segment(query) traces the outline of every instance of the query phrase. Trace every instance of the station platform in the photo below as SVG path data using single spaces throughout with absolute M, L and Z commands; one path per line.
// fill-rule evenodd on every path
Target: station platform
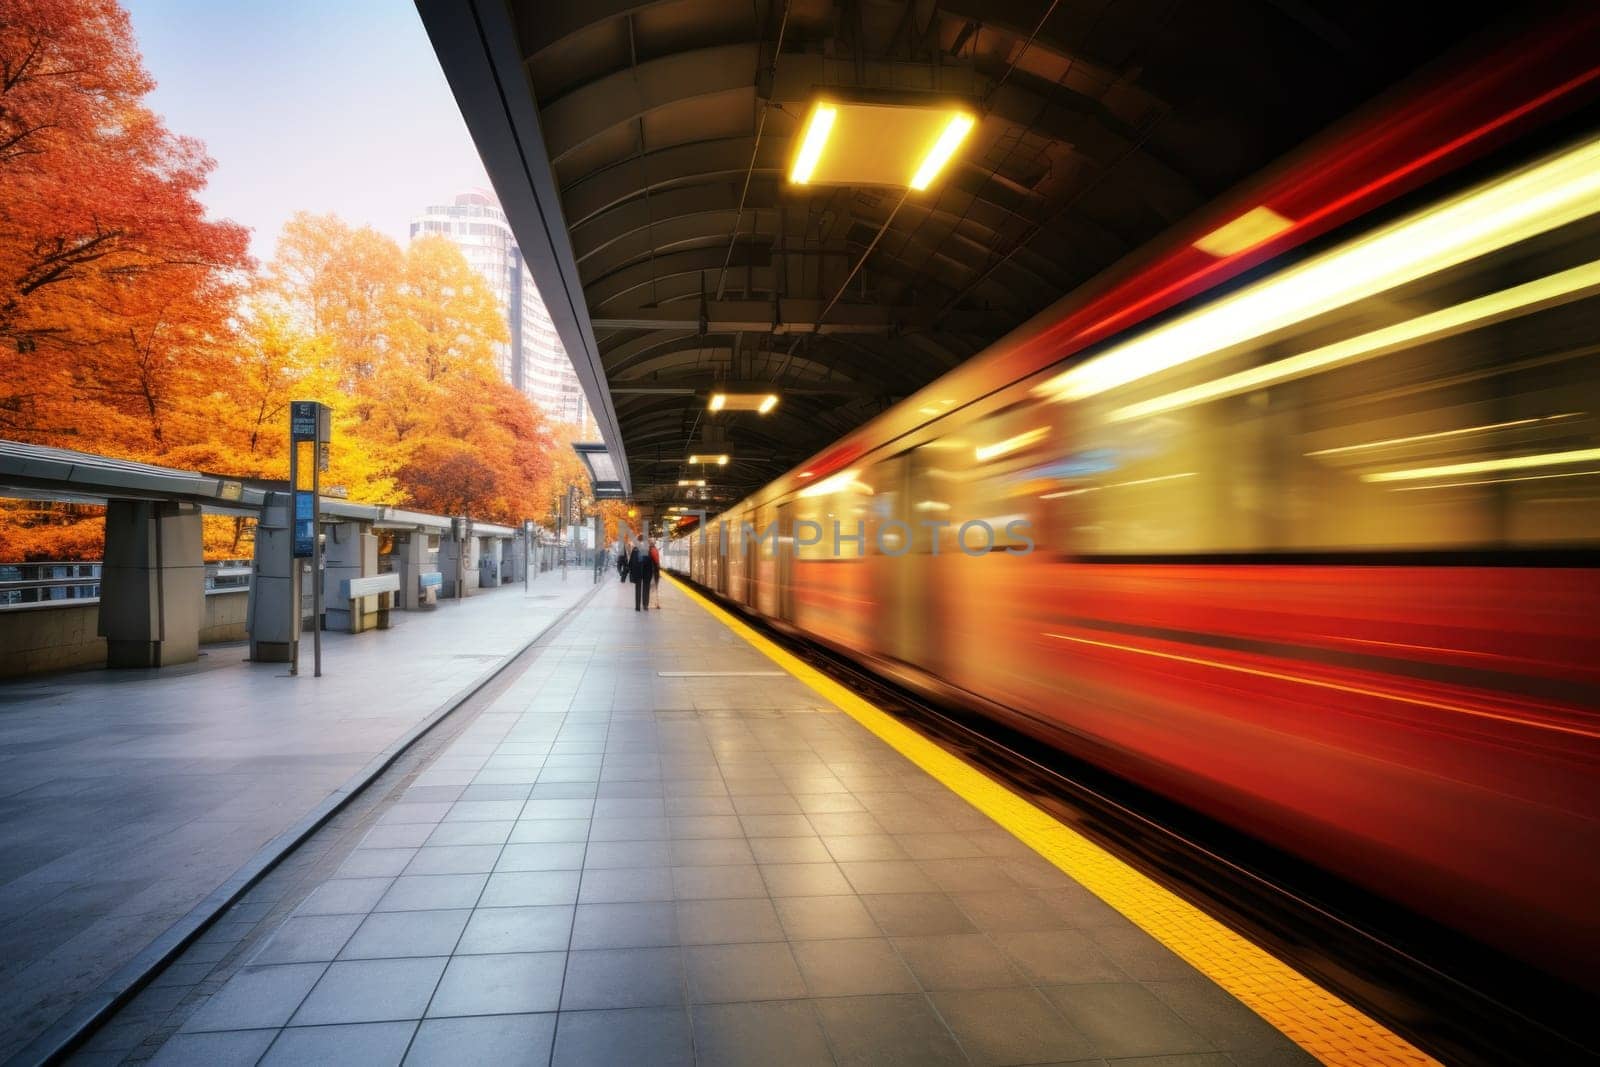
M 1045 857 L 1051 828 L 1018 823 L 1019 799 L 924 750 L 793 662 L 683 586 L 663 581 L 660 610 L 634 611 L 631 587 L 611 584 L 553 629 L 433 754 L 384 774 L 371 801 L 339 816 L 302 847 L 307 855 L 273 872 L 72 1058 L 82 1064 L 1136 1064 L 1145 1067 L 1261 1067 L 1316 1062 L 1429 1062 L 1396 1038 L 1361 1030 L 1335 1001 L 1288 978 L 1215 927 L 1197 950 L 1183 905 L 1149 892 L 1158 916 L 1137 915 L 1128 870 L 1097 856 L 1123 888 L 1100 895 L 1066 873 L 1071 857 Z M 1246 986 L 1267 984 L 1298 1043 L 1146 930 L 1165 928 L 1192 959 L 1230 958 Z
M 324 677 L 313 678 L 309 634 L 301 677 L 290 678 L 285 664 L 250 664 L 247 644 L 207 645 L 199 663 L 156 670 L 79 671 L 8 681 L 0 690 L 0 988 L 0 1064 L 18 1056 L 182 923 L 272 844 L 333 804 L 384 754 L 482 680 L 594 589 L 591 573 L 573 570 L 565 582 L 556 574 L 450 601 L 429 612 L 395 613 L 393 628 L 357 634 L 324 633 Z

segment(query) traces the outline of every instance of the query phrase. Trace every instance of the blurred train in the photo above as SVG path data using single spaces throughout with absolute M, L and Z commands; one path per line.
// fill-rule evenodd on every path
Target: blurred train
M 981 710 L 1590 991 L 1600 990 L 1600 550 L 1600 28 L 1593 9 L 1553 34 L 1533 36 L 1376 104 L 807 463 L 669 544 L 666 562 L 730 601 L 911 685 Z

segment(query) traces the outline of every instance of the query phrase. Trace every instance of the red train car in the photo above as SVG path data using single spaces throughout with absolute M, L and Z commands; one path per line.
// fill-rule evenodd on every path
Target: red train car
M 1592 14 L 1361 114 L 1147 250 L 700 530 L 675 556 L 695 577 L 733 601 L 918 685 L 969 693 L 1047 740 L 1591 991 L 1600 983 L 1600 578 L 1600 137 L 1592 110 L 1600 80 L 1600 17 Z M 742 523 L 777 536 L 742 542 Z

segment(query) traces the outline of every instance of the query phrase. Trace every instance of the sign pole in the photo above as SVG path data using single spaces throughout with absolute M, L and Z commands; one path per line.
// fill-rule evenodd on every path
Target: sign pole
M 313 622 L 314 676 L 321 677 L 321 619 L 323 607 L 322 570 L 323 550 L 320 535 L 320 474 L 328 465 L 328 449 L 331 426 L 331 411 L 327 406 L 315 401 L 296 401 L 291 403 L 290 452 L 290 481 L 292 501 L 291 592 L 289 598 L 293 615 L 293 644 L 290 673 L 298 676 L 299 660 L 299 635 L 303 614 L 301 583 L 303 574 L 301 560 L 309 560 L 313 582 Z
M 321 639 L 323 608 L 323 556 L 324 550 L 320 533 L 320 475 L 322 466 L 321 443 L 319 439 L 317 462 L 313 465 L 312 484 L 312 498 L 317 516 L 313 540 L 312 572 L 313 592 L 313 643 L 314 677 L 320 678 L 322 674 L 322 654 Z
M 468 518 L 464 515 L 460 518 L 459 536 L 457 540 L 457 580 L 456 584 L 458 604 L 462 603 L 464 595 L 465 557 L 467 553 L 468 531 Z
M 299 641 L 302 619 L 301 593 L 303 566 L 299 549 L 301 541 L 299 474 L 299 452 L 296 431 L 298 424 L 297 411 L 291 420 L 291 436 L 289 454 L 290 467 L 289 478 L 291 502 L 290 510 L 291 522 L 291 548 L 290 575 L 288 603 L 291 616 L 290 635 L 291 648 L 289 674 L 297 677 L 299 664 Z

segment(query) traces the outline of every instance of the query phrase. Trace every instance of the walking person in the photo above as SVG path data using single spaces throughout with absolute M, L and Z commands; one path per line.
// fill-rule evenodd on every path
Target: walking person
M 617 544 L 616 568 L 619 574 L 619 583 L 626 583 L 628 579 L 629 565 L 629 552 L 627 542 L 619 537 Z
M 654 567 L 645 538 L 641 534 L 629 558 L 629 579 L 635 584 L 635 611 L 649 609 L 649 597 L 650 587 L 654 577 Z
M 652 562 L 653 584 L 655 588 L 656 600 L 655 606 L 658 611 L 661 607 L 659 588 L 659 582 L 661 573 L 660 558 L 660 552 L 655 540 L 652 538 L 649 543 L 649 554 Z

